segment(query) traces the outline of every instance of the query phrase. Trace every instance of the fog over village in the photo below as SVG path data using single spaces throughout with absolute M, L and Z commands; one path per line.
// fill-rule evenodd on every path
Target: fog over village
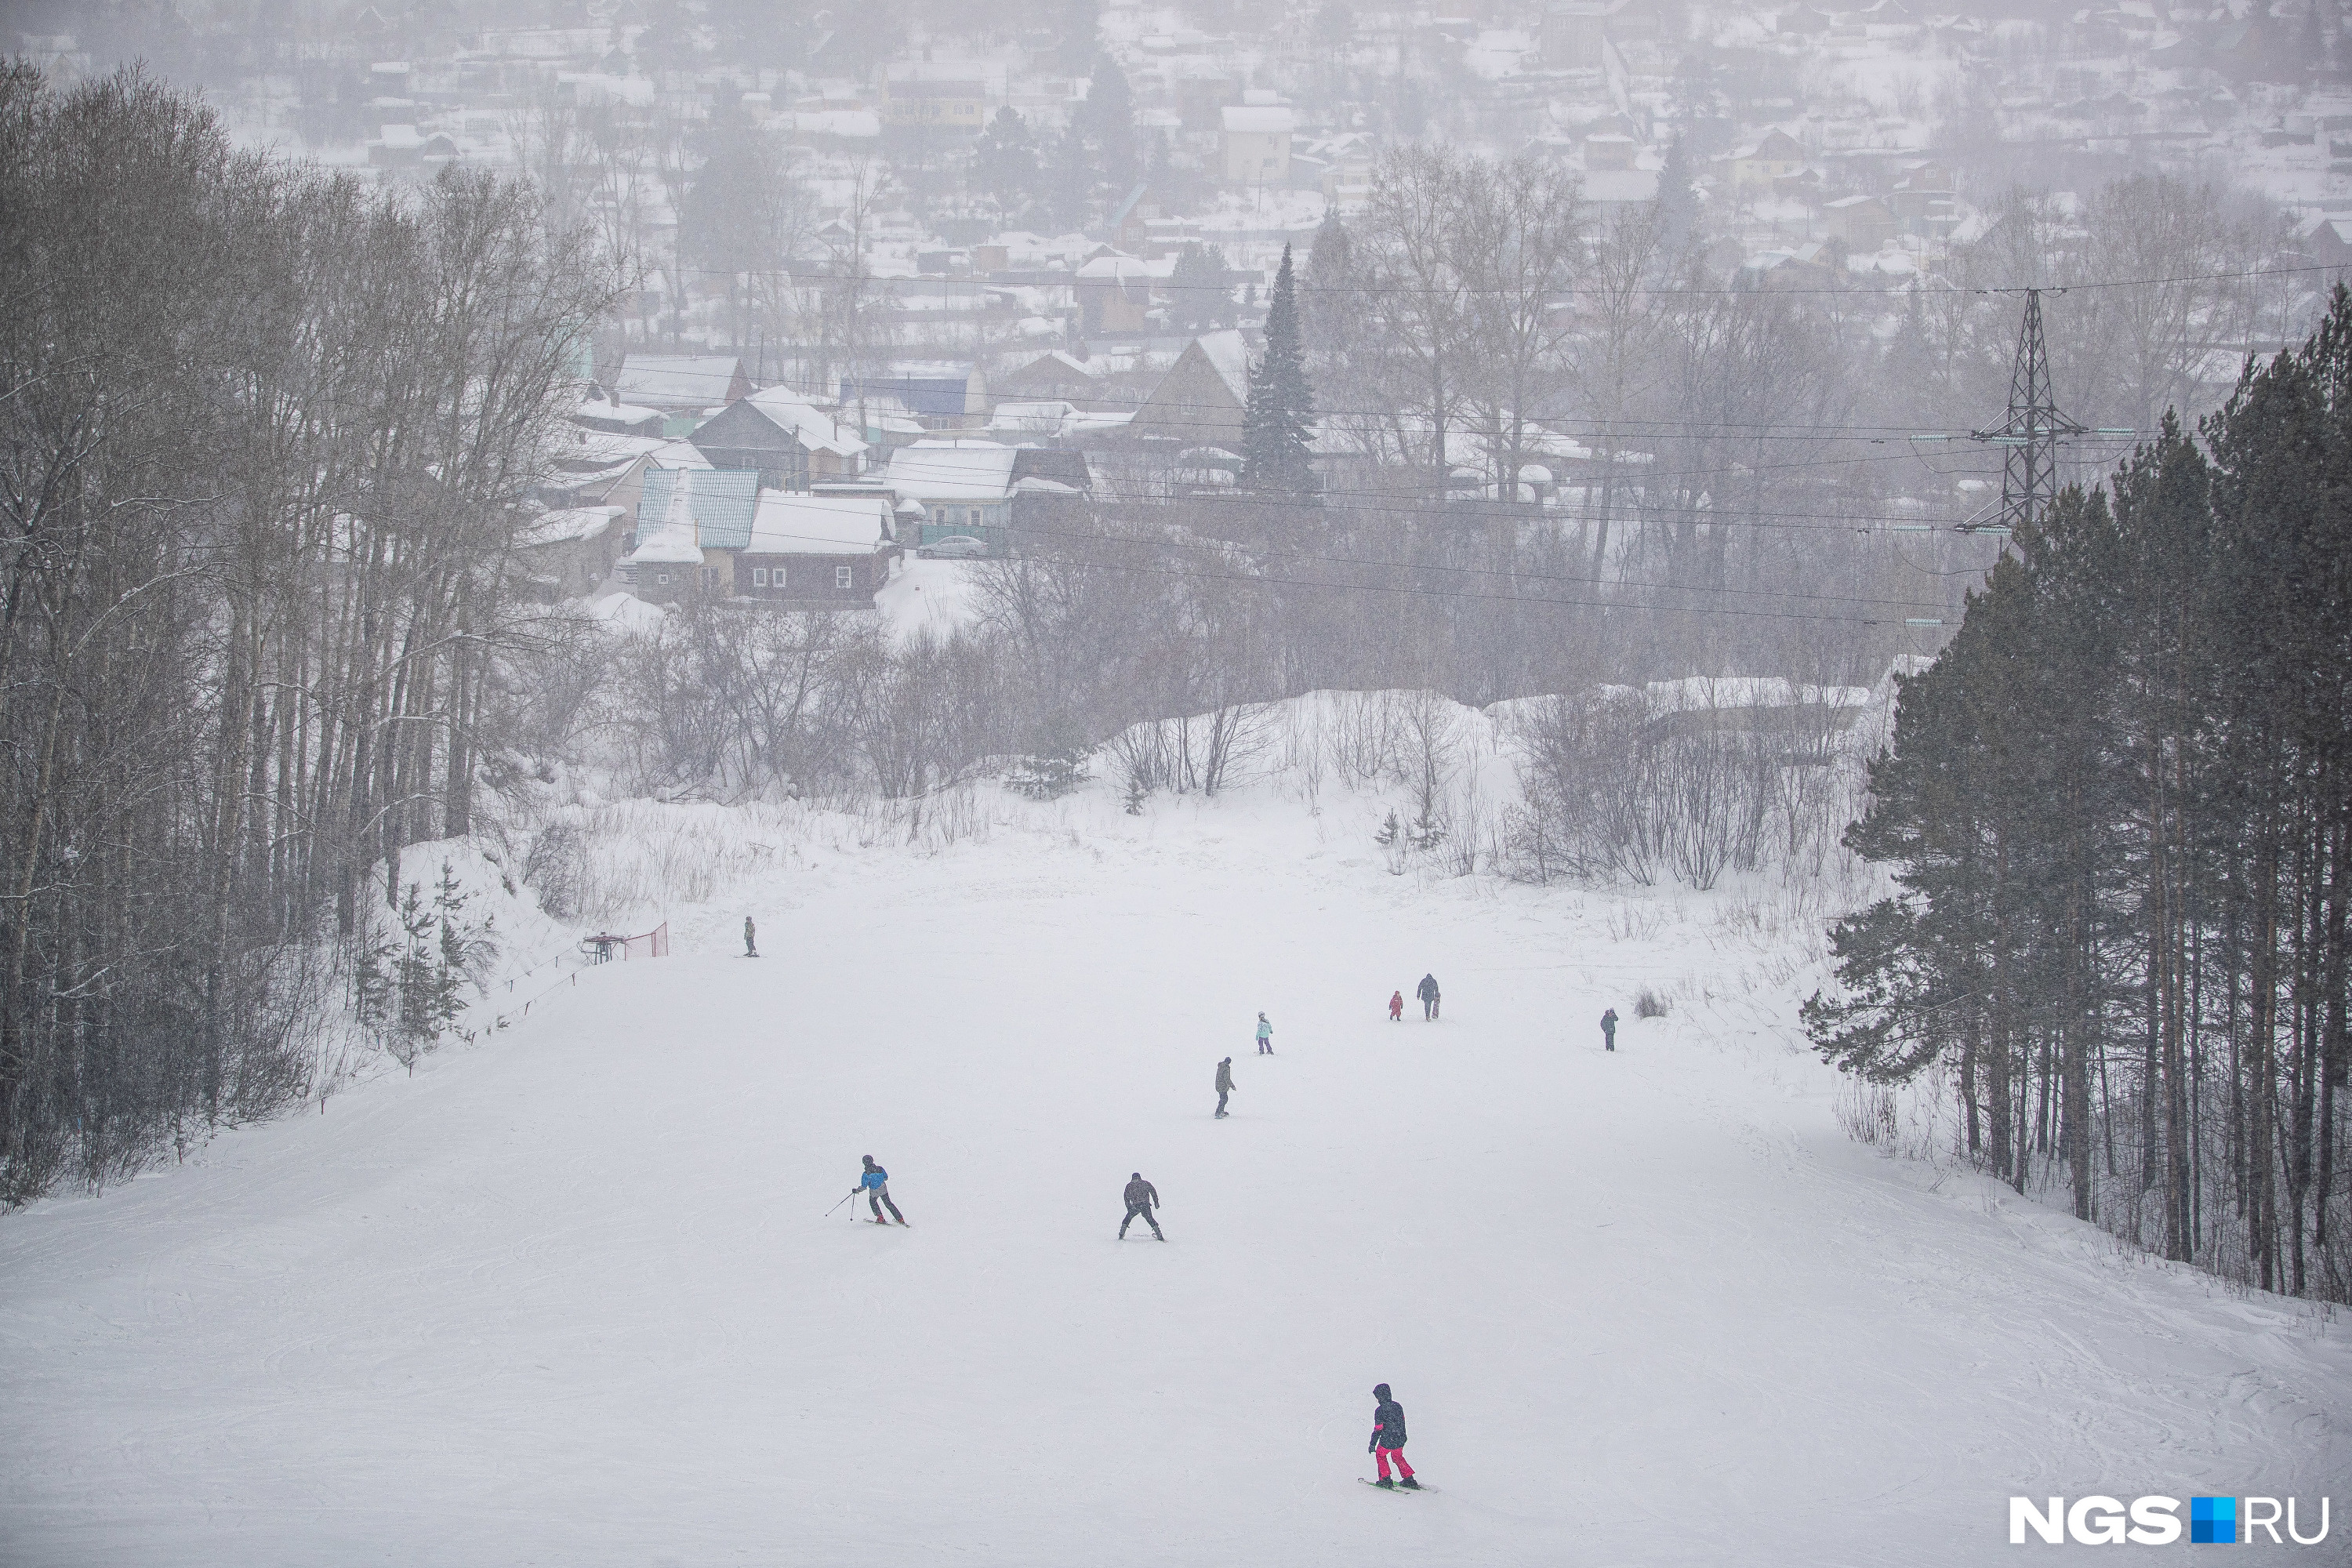
M 2246 1544 L 2264 1562 L 2343 1562 L 2352 1454 L 2352 9 L 2336 0 L 1474 1 L 1420 10 L 1340 0 L 0 0 L 0 1563 L 473 1565 L 1982 1564 L 2031 1546 Z

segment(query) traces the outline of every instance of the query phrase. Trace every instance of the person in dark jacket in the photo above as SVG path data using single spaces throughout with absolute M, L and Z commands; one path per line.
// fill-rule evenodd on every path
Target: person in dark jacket
M 863 1156 L 864 1168 L 858 1187 L 853 1189 L 852 1198 L 862 1192 L 867 1195 L 873 1214 L 873 1224 L 887 1224 L 882 1217 L 883 1207 L 887 1206 L 893 1219 L 902 1226 L 908 1225 L 888 1194 L 887 1186 L 887 1173 L 870 1155 Z
M 746 949 L 746 956 L 758 956 L 756 946 L 756 928 L 752 918 L 747 914 L 744 923 L 743 933 Z
M 1390 1472 L 1391 1460 L 1400 1475 L 1403 1489 L 1421 1489 L 1402 1451 L 1406 1440 L 1405 1416 L 1401 1405 L 1392 1397 L 1389 1384 L 1381 1384 L 1373 1391 L 1376 1400 L 1375 1426 L 1367 1451 L 1375 1455 L 1379 1478 L 1375 1485 L 1391 1489 L 1400 1483 L 1391 1481 Z
M 1439 1013 L 1440 989 L 1432 973 L 1425 973 L 1417 988 L 1416 996 L 1423 1003 L 1425 1021 L 1437 1019 Z
M 1142 1178 L 1139 1172 L 1133 1173 L 1124 1191 L 1126 1215 L 1119 1227 L 1118 1236 L 1123 1240 L 1132 1221 L 1139 1217 L 1144 1218 L 1156 1238 L 1164 1242 L 1166 1238 L 1152 1212 L 1160 1200 L 1153 1184 Z
M 1618 1020 L 1618 1016 L 1612 1007 L 1605 1011 L 1601 1019 L 1601 1027 L 1604 1037 L 1604 1049 L 1611 1052 L 1614 1051 L 1614 1033 Z
M 1221 1061 L 1217 1073 L 1215 1086 L 1219 1097 L 1215 1117 L 1223 1118 L 1228 1115 L 1226 1105 L 1229 1095 L 1235 1090 L 1231 1070 L 1231 1058 L 1227 1057 Z

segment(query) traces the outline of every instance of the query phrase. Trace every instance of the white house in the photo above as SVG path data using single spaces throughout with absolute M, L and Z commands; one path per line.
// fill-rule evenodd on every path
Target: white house
M 1002 553 L 1010 516 L 1019 448 L 994 443 L 967 440 L 923 440 L 893 451 L 884 482 L 896 497 L 921 504 L 924 513 L 918 538 L 902 542 L 929 549 L 953 540 L 972 539 L 990 554 Z
M 1221 160 L 1225 184 L 1244 187 L 1286 187 L 1291 178 L 1290 162 L 1296 122 L 1295 111 L 1267 93 L 1250 91 L 1245 103 L 1223 108 L 1221 112 Z

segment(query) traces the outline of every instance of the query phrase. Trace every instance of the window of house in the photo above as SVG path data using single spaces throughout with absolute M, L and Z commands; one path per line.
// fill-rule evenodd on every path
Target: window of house
M 751 583 L 754 587 L 766 587 L 768 580 L 768 574 L 766 568 L 753 567 L 751 574 Z
M 854 586 L 854 569 L 846 564 L 835 567 L 835 587 L 839 590 L 851 590 Z
M 787 571 L 785 567 L 779 566 L 772 569 L 771 586 L 780 590 L 786 586 Z
M 982 510 L 978 508 L 972 508 L 968 510 L 967 521 L 968 526 L 975 528 L 982 526 Z
M 670 581 L 670 574 L 667 573 L 656 574 L 656 580 L 658 584 L 667 584 Z

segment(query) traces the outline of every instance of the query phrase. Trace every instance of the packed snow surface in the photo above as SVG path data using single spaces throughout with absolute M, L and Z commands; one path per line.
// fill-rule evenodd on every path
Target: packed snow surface
M 1100 787 L 934 854 L 814 846 L 672 921 L 675 956 L 592 970 L 495 1035 L 98 1198 L 48 1201 L 0 1225 L 0 1561 L 23 1565 L 564 1564 L 1937 1564 L 2006 1562 L 2010 1495 L 2322 1495 L 2352 1468 L 2352 1357 L 2340 1324 L 2120 1250 L 2095 1231 L 1979 1181 L 1878 1156 L 1834 1125 L 1834 1078 L 1797 1047 L 1790 1000 L 1807 984 L 1726 902 L 1387 873 L 1360 809 L 1185 800 L 1123 817 Z M 1412 1461 L 1440 1494 L 1391 1499 L 1361 1487 L 1376 1382 L 1406 1406 Z M 1123 1184 L 1139 1169 L 1160 1188 L 1170 1242 L 1115 1237 Z M 869 1152 L 914 1227 L 878 1229 L 840 1207 Z M 1239 1087 L 1230 1121 L 1212 1120 L 1215 1063 L 1231 1054 Z M 1444 1018 L 1424 1024 L 1412 994 L 1425 970 L 1444 985 Z M 1676 998 L 1666 1019 L 1633 1016 L 1641 985 Z M 738 957 L 742 914 L 757 916 L 762 958 Z M 1597 1016 L 1622 1014 L 1617 1054 L 1601 1053 Z M 1250 1039 L 1260 1009 L 1276 1026 L 1271 1058 Z

